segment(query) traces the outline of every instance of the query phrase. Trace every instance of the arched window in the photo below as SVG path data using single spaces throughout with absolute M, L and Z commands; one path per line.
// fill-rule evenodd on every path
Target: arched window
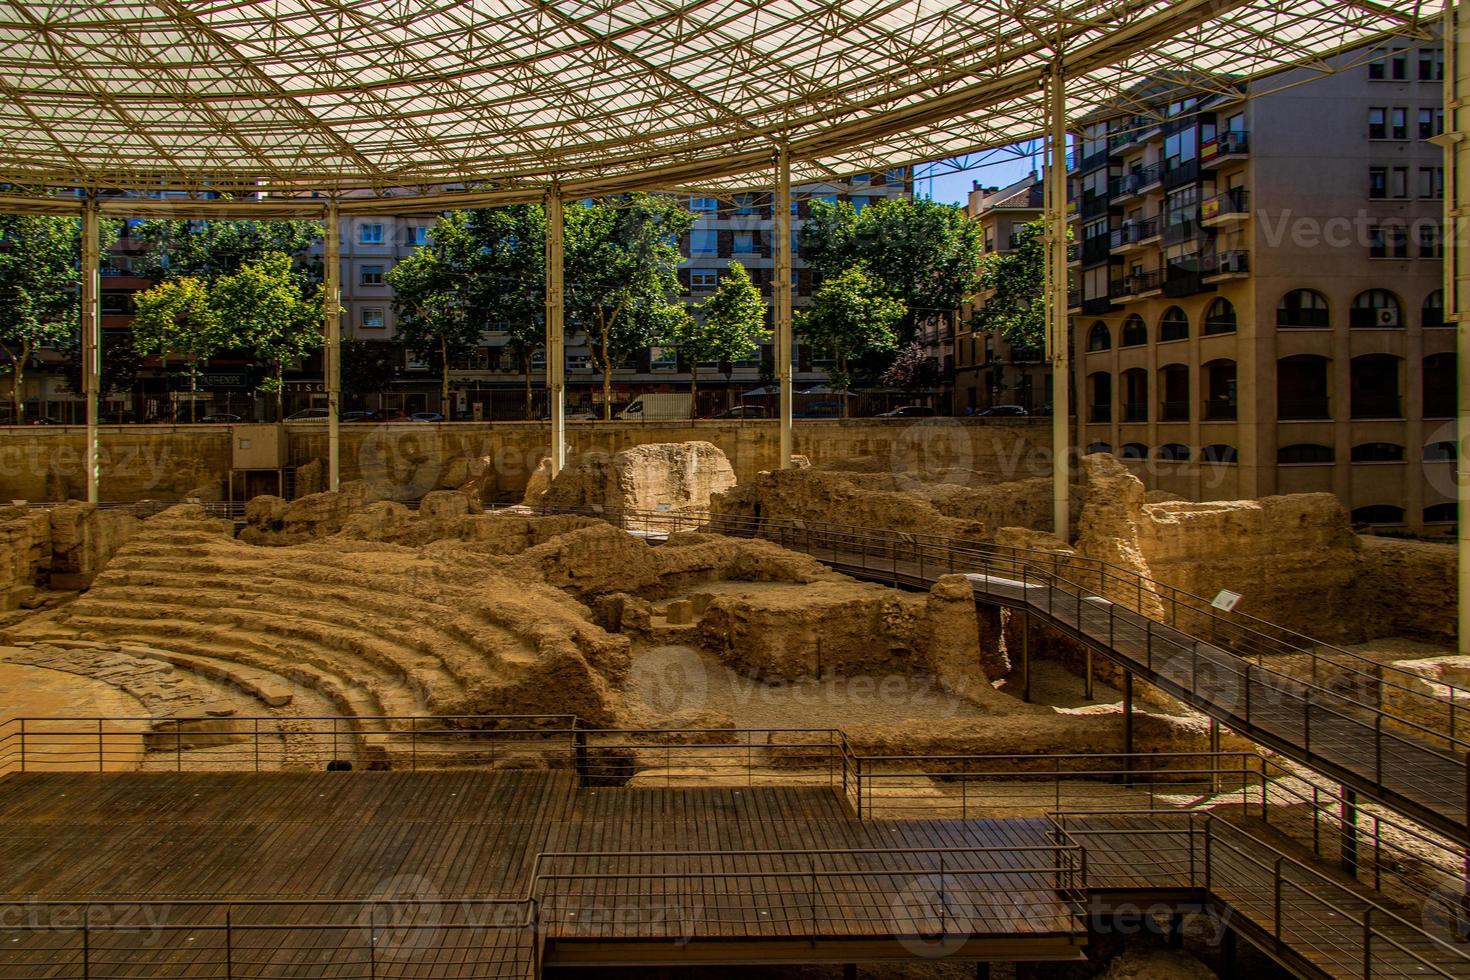
M 1300 443 L 1279 447 L 1277 453 L 1278 464 L 1289 465 L 1318 464 L 1332 464 L 1335 459 L 1335 452 L 1333 447 L 1317 444 L 1304 444 Z
M 1205 335 L 1213 335 L 1231 333 L 1235 332 L 1237 328 L 1237 320 L 1234 306 L 1225 297 L 1217 297 L 1206 311 L 1203 331 Z
M 1224 444 L 1212 444 L 1204 447 L 1201 451 L 1201 461 L 1220 464 L 1237 464 L 1238 455 L 1235 447 Z
M 1173 364 L 1160 367 L 1158 386 L 1160 400 L 1159 421 L 1189 421 L 1191 400 L 1190 390 L 1189 367 L 1183 364 Z
M 1088 376 L 1088 420 L 1095 423 L 1112 421 L 1112 375 L 1107 372 L 1096 372 Z
M 1425 445 L 1423 452 L 1423 460 L 1427 462 L 1454 461 L 1457 455 L 1455 441 L 1438 441 Z
M 1160 460 L 1175 461 L 1188 461 L 1192 455 L 1189 447 L 1178 443 L 1170 443 L 1159 446 L 1155 457 Z
M 1148 341 L 1147 329 L 1144 320 L 1137 314 L 1131 314 L 1123 323 L 1121 333 L 1120 347 L 1129 347 L 1145 345 Z
M 1148 372 L 1141 368 L 1134 368 L 1122 372 L 1123 422 L 1146 422 L 1148 418 Z
M 1087 348 L 1089 352 L 1104 351 L 1111 349 L 1111 334 L 1105 322 L 1099 320 L 1094 323 L 1089 331 Z
M 1097 453 L 1112 454 L 1112 445 L 1106 442 L 1094 442 L 1088 445 L 1086 452 L 1088 455 Z
M 1279 359 L 1277 363 L 1277 408 L 1278 420 L 1330 419 L 1329 402 L 1329 359 L 1318 355 L 1295 355 Z
M 1354 299 L 1350 315 L 1350 326 L 1354 328 L 1396 328 L 1402 326 L 1401 307 L 1398 299 L 1392 292 L 1382 289 L 1370 289 L 1361 293 Z
M 1456 415 L 1457 373 L 1455 352 L 1442 352 L 1425 356 L 1422 365 L 1422 417 L 1433 419 L 1452 418 Z
M 1360 507 L 1353 510 L 1351 516 L 1353 522 L 1361 524 L 1403 524 L 1404 509 L 1393 505 L 1383 504 L 1377 504 Z
M 1228 421 L 1237 419 L 1236 380 L 1236 362 L 1230 359 L 1217 359 L 1205 363 L 1201 368 L 1201 382 L 1204 389 L 1204 419 L 1210 421 Z
M 1120 449 L 1119 458 L 1126 459 L 1142 460 L 1147 458 L 1147 447 L 1140 443 L 1126 443 Z
M 1457 505 L 1455 501 L 1426 506 L 1423 511 L 1423 519 L 1425 523 L 1457 523 Z
M 1362 443 L 1351 448 L 1351 462 L 1403 462 L 1405 454 L 1404 446 L 1398 444 L 1383 442 Z
M 1400 392 L 1401 358 L 1388 354 L 1367 354 L 1352 359 L 1350 367 L 1350 416 L 1355 419 L 1387 419 L 1404 417 Z
M 1445 326 L 1444 311 L 1444 298 L 1442 290 L 1435 290 L 1428 295 L 1421 308 L 1421 325 L 1426 328 L 1436 328 Z
M 1160 318 L 1159 327 L 1159 338 L 1161 342 L 1187 339 L 1189 335 L 1189 320 L 1183 309 L 1177 306 L 1172 306 L 1166 310 Z
M 1330 313 L 1326 299 L 1319 292 L 1309 289 L 1295 289 L 1285 294 L 1278 304 L 1276 318 L 1278 327 L 1295 328 L 1330 328 Z

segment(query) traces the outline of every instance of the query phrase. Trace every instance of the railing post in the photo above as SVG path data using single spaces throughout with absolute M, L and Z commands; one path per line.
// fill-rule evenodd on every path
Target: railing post
M 1371 948 L 1372 938 L 1372 920 L 1373 908 L 1369 906 L 1364 908 L 1363 925 L 1363 957 L 1362 961 L 1363 977 L 1367 980 L 1372 976 L 1372 952 Z
M 1207 896 L 1212 892 L 1212 870 L 1211 866 L 1212 856 L 1212 837 L 1213 817 L 1207 817 L 1205 823 L 1203 853 L 1203 887 Z
M 1274 936 L 1276 943 L 1279 949 L 1282 938 L 1282 879 L 1281 870 L 1283 858 L 1279 857 L 1274 861 L 1273 882 L 1273 914 Z
M 20 772 L 26 772 L 26 720 L 23 716 L 19 721 Z
M 104 750 L 103 741 L 103 719 L 99 717 L 97 721 L 97 743 L 98 773 L 105 772 Z
M 254 768 L 257 773 L 260 771 L 260 719 L 258 715 L 253 722 L 253 744 Z
M 90 980 L 90 903 L 83 904 L 82 953 L 82 980 Z
M 233 944 L 232 913 L 230 905 L 225 908 L 225 945 L 226 969 L 225 980 L 233 980 Z

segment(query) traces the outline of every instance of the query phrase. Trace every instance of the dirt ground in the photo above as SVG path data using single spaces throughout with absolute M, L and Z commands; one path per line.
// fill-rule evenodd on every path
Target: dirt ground
M 0 662 L 0 719 L 85 717 L 137 718 L 147 713 L 139 701 L 107 683 L 67 672 Z M 141 726 L 109 722 L 100 736 L 64 736 L 46 733 L 48 728 L 69 724 L 48 725 L 43 720 L 27 723 L 26 746 L 27 769 L 97 771 L 98 739 L 102 740 L 102 755 L 107 770 L 130 770 L 136 768 L 142 753 L 142 738 L 130 730 Z M 17 767 L 19 726 L 13 723 L 0 730 L 0 775 Z

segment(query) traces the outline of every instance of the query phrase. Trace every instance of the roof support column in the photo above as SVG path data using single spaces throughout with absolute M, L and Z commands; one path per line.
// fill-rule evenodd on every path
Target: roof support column
M 1458 557 L 1458 651 L 1463 655 L 1470 651 L 1470 457 L 1470 353 L 1470 244 L 1463 239 L 1470 227 L 1466 217 L 1470 214 L 1470 120 L 1470 107 L 1463 102 L 1470 94 L 1470 21 L 1458 16 L 1459 3 L 1446 5 L 1444 31 L 1444 98 L 1446 130 L 1442 141 L 1446 175 L 1444 201 L 1444 287 L 1446 314 L 1456 326 L 1458 376 L 1456 478 Z
M 1045 333 L 1053 381 L 1052 400 L 1053 509 L 1054 533 L 1064 540 L 1070 540 L 1069 372 L 1067 296 L 1067 185 L 1065 85 L 1059 62 L 1054 62 L 1046 87 L 1047 135 L 1048 155 L 1044 178 L 1044 231 Z
M 340 490 L 340 420 L 341 338 L 340 271 L 340 218 L 337 204 L 331 201 L 326 208 L 324 226 L 324 302 L 323 309 L 325 340 L 323 362 L 328 405 L 327 429 L 328 439 L 328 489 L 334 492 Z
M 779 147 L 776 158 L 776 175 L 773 208 L 775 242 L 773 251 L 775 262 L 772 291 L 773 303 L 775 368 L 779 391 L 779 468 L 791 468 L 794 449 L 792 361 L 793 357 L 792 276 L 790 155 L 788 146 L 783 142 Z
M 545 320 L 546 381 L 549 401 L 551 475 L 556 476 L 566 463 L 565 403 L 564 264 L 563 260 L 564 228 L 563 203 L 559 185 L 553 184 L 546 192 L 544 201 L 545 221 Z
M 87 496 L 88 503 L 97 504 L 100 498 L 99 394 L 100 378 L 100 232 L 97 199 L 89 194 L 82 213 L 80 233 L 80 250 L 81 270 L 79 323 L 82 345 L 81 381 L 86 403 L 86 445 L 85 456 Z

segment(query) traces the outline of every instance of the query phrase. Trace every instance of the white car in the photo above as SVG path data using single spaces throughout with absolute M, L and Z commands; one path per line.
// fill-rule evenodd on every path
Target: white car
M 297 412 L 287 417 L 284 421 L 288 422 L 303 422 L 326 421 L 330 414 L 328 409 L 324 408 L 309 408 Z

